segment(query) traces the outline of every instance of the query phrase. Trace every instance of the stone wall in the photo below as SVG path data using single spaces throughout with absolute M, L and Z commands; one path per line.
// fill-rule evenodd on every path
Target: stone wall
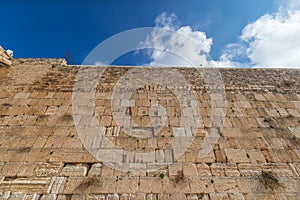
M 219 69 L 221 84 L 217 85 L 226 96 L 215 95 L 211 86 L 219 80 L 208 69 L 204 69 L 206 77 L 197 70 L 192 68 L 100 67 L 95 71 L 102 74 L 101 78 L 91 73 L 83 74 L 79 66 L 67 66 L 63 59 L 14 59 L 12 67 L 0 67 L 0 198 L 6 199 L 171 199 L 298 199 L 300 184 L 300 69 Z M 198 155 L 204 145 L 212 130 L 217 130 L 217 140 L 211 143 L 211 150 L 202 157 Z M 88 83 L 95 81 L 95 91 L 87 84 L 79 84 L 83 79 Z M 119 120 L 131 119 L 131 128 L 128 135 L 127 124 Z M 216 117 L 220 117 L 223 126 L 214 128 Z M 189 144 L 180 150 L 174 143 Z M 122 153 L 118 154 L 111 153 L 115 147 Z M 166 80 L 165 84 L 156 80 Z M 81 129 L 88 130 L 83 135 Z M 96 144 L 97 138 L 103 142 Z M 176 133 L 176 129 L 184 131 Z M 175 134 L 184 133 L 179 137 Z M 122 164 L 121 170 L 118 164 Z

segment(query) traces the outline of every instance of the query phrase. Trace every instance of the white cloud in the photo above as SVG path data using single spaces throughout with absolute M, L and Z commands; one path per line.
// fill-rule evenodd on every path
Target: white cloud
M 218 60 L 211 60 L 209 55 L 213 44 L 213 39 L 208 37 L 205 32 L 194 30 L 189 26 L 181 26 L 175 14 L 168 15 L 164 12 L 155 19 L 155 27 L 157 27 L 140 46 L 152 47 L 154 49 L 147 51 L 152 61 L 149 65 L 185 66 L 197 66 L 201 65 L 206 66 L 231 67 L 300 67 L 300 0 L 276 0 L 280 3 L 277 12 L 270 14 L 265 14 L 252 23 L 249 24 L 244 27 L 237 43 L 231 43 L 226 46 Z
M 278 8 L 279 6 L 278 12 L 283 13 L 288 12 L 286 11 L 296 10 L 300 10 L 300 1 L 298 0 L 277 0 Z
M 221 60 L 224 59 L 228 62 L 233 62 L 234 58 L 243 54 L 250 60 L 250 65 L 254 67 L 300 67 L 300 16 L 300 1 L 287 1 L 286 3 L 281 5 L 276 13 L 264 15 L 254 22 L 249 24 L 244 28 L 240 37 L 241 42 L 245 42 L 246 47 L 240 43 L 233 46 L 227 46 L 225 53 L 221 56 Z M 235 52 L 233 49 L 239 46 L 240 52 Z M 231 55 L 227 53 L 231 51 Z
M 218 62 L 217 60 L 217 65 L 220 67 L 248 67 L 248 64 L 246 63 L 241 63 L 240 60 L 244 59 L 247 57 L 246 52 L 246 48 L 244 45 L 240 44 L 231 43 L 226 46 L 226 47 L 223 51 L 221 56 L 220 57 Z
M 213 61 L 209 60 L 209 54 L 211 49 L 212 43 L 212 39 L 207 37 L 205 33 L 200 31 L 195 31 L 189 26 L 185 26 L 179 27 L 179 23 L 175 14 L 168 15 L 165 13 L 163 13 L 157 17 L 155 21 L 155 25 L 156 29 L 151 33 L 143 43 L 141 43 L 141 47 L 145 46 L 154 48 L 147 52 L 152 60 L 151 65 L 156 65 L 179 66 L 197 66 L 201 65 L 206 66 L 214 66 L 217 64 Z
M 108 66 L 108 64 L 104 62 L 98 60 L 98 61 L 95 62 L 94 65 L 99 66 Z
M 278 66 L 293 67 L 300 67 L 300 36 L 300 12 L 299 11 L 295 12 L 291 12 L 285 17 L 278 15 L 274 16 L 268 15 L 263 16 L 253 23 L 246 26 L 243 31 L 241 36 L 241 40 L 248 42 L 249 46 L 247 50 L 247 54 L 253 65 L 259 66 L 272 67 Z

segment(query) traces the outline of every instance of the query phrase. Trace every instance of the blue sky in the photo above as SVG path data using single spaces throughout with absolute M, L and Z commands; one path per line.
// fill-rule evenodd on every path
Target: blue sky
M 248 24 L 254 23 L 266 15 L 272 16 L 276 20 L 277 13 L 281 12 L 280 9 L 296 11 L 296 25 L 298 25 L 298 0 L 291 1 L 297 6 L 293 8 L 289 5 L 283 5 L 282 1 L 260 0 L 186 0 L 166 0 L 162 1 L 156 0 L 67 0 L 63 1 L 53 0 L 49 1 L 29 0 L 1 0 L 1 16 L 0 41 L 1 46 L 14 50 L 14 57 L 64 57 L 67 52 L 71 52 L 75 62 L 81 64 L 90 51 L 101 42 L 118 33 L 134 28 L 160 26 L 164 28 L 165 24 L 158 25 L 154 20 L 160 17 L 172 18 L 171 23 L 176 23 L 172 30 L 176 32 L 182 27 L 189 27 L 193 33 L 205 33 L 205 39 L 211 39 L 210 49 L 206 53 L 209 59 L 231 65 L 244 66 L 240 63 L 247 62 L 247 65 L 255 65 L 255 59 L 243 52 L 251 47 L 251 40 L 255 41 L 258 34 L 249 36 L 246 46 L 244 45 L 245 41 L 240 41 L 243 36 L 243 31 Z M 119 58 L 114 64 L 126 65 L 143 64 L 132 57 L 140 55 L 133 53 Z M 146 53 L 150 58 L 156 60 L 153 56 Z M 258 25 L 248 32 L 258 29 Z

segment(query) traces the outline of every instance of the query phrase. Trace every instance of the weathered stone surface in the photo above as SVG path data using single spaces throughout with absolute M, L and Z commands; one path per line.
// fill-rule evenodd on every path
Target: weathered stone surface
M 138 192 L 138 180 L 139 182 L 138 178 L 132 177 L 125 177 L 123 178 L 119 178 L 117 182 L 117 187 L 116 189 L 117 193 L 133 193 L 133 194 Z
M 2 181 L 0 187 L 0 191 L 5 191 L 20 192 L 32 194 L 35 193 L 43 193 L 46 189 L 50 181 L 50 178 L 48 177 L 46 178 L 6 178 L 3 180 Z
M 248 156 L 249 154 L 249 158 L 251 162 L 252 163 L 254 164 L 259 163 L 264 163 L 266 162 L 265 158 L 262 153 L 259 149 L 249 149 L 248 151 L 247 149 Z
M 94 163 L 96 164 L 92 164 L 91 168 L 88 173 L 88 176 L 92 176 L 90 177 L 96 176 L 100 176 L 102 167 L 102 164 L 100 163 Z
M 36 167 L 36 163 L 23 163 L 20 167 L 17 173 L 17 176 L 22 177 L 30 177 L 34 175 L 34 170 Z
M 213 165 L 212 163 L 210 167 L 211 171 L 211 174 L 214 176 L 225 176 L 225 164 L 223 163 L 213 163 Z
M 0 67 L 0 199 L 56 199 L 60 200 L 75 199 L 141 199 L 145 200 L 172 199 L 297 199 L 299 191 L 300 158 L 299 141 L 300 93 L 300 70 L 294 69 L 219 69 L 225 87 L 226 99 L 221 94 L 214 94 L 208 84 L 197 70 L 190 68 L 111 67 L 98 69 L 103 72 L 100 81 L 96 79 L 97 86 L 94 94 L 88 94 L 92 87 L 80 83 L 79 66 L 67 66 L 63 59 L 14 59 L 11 67 Z M 181 74 L 190 85 L 184 85 L 179 79 L 173 80 L 175 73 Z M 158 83 L 160 79 L 171 83 L 167 86 Z M 76 116 L 76 109 L 82 111 L 82 116 Z M 218 129 L 212 126 L 219 123 L 224 125 Z M 84 78 L 92 80 L 96 73 Z M 214 75 L 207 67 L 207 76 Z M 79 134 L 81 129 L 88 130 L 83 134 Z M 149 73 L 154 81 L 148 81 Z M 224 116 L 222 123 L 218 116 Z M 145 84 L 140 80 L 148 80 Z M 208 133 L 218 133 L 213 136 Z
M 117 182 L 115 177 L 103 178 L 99 177 L 95 178 L 81 177 L 69 177 L 64 188 L 63 193 L 64 194 L 80 194 L 85 193 L 90 194 L 97 193 L 101 194 L 110 193 L 115 193 L 116 191 L 116 186 Z
M 62 176 L 70 176 L 68 177 L 73 176 L 77 177 L 80 176 L 86 176 L 88 168 L 88 166 L 83 164 L 74 164 L 76 165 L 67 164 L 62 170 L 60 174 Z
M 240 172 L 239 172 L 236 164 L 226 164 L 225 167 L 225 176 L 229 176 L 227 177 L 234 176 L 240 176 Z
M 139 192 L 144 193 L 163 193 L 163 180 L 161 178 L 157 177 L 146 177 L 142 179 L 140 179 Z
M 261 175 L 262 171 L 262 168 L 260 166 L 256 165 L 249 164 L 245 163 L 240 163 L 242 164 L 238 164 L 238 169 L 241 175 L 244 176 L 257 176 Z
M 182 164 L 177 163 L 173 163 L 175 164 L 172 164 L 168 166 L 169 176 L 176 176 L 178 173 L 178 171 L 182 171 Z
M 229 200 L 228 194 L 226 193 L 210 193 L 209 196 L 211 200 Z
M 65 177 L 52 177 L 50 184 L 49 184 L 46 192 L 52 194 L 59 194 L 63 192 L 64 187 L 67 180 L 67 178 Z
M 36 176 L 43 176 L 47 177 L 54 176 L 58 176 L 61 171 L 61 170 L 63 167 L 63 163 L 38 163 L 35 168 L 34 172 Z
M 224 192 L 226 191 L 228 193 L 235 193 L 239 192 L 238 186 L 235 178 L 227 178 L 223 177 L 221 178 L 214 178 L 214 184 L 216 193 L 217 192 Z
M 196 165 L 197 164 L 189 163 L 184 163 L 182 169 L 183 167 L 183 174 L 184 176 L 188 176 L 197 177 L 198 175 L 198 171 Z
M 225 149 L 225 151 L 228 161 L 232 163 L 245 163 L 250 162 L 249 158 L 247 156 L 245 149 Z
M 21 167 L 22 163 L 18 162 L 7 162 L 9 163 L 5 163 L 1 170 L 0 175 L 5 176 L 12 177 L 16 176 L 18 172 L 20 167 Z
M 190 185 L 190 189 L 191 193 L 210 193 L 215 191 L 212 181 L 214 179 L 208 178 L 194 177 L 196 178 L 191 178 L 189 179 Z
M 198 174 L 198 175 L 203 177 L 204 175 L 204 177 L 207 176 L 211 176 L 211 174 L 212 176 L 211 171 L 208 165 L 204 163 L 200 163 L 202 164 L 197 164 Z

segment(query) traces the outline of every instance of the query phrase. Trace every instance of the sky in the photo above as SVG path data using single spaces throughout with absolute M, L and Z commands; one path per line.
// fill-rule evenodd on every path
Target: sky
M 167 0 L 60 0 L 42 0 L 0 0 L 1 5 L 0 44 L 6 49 L 14 50 L 14 57 L 61 58 L 71 53 L 72 57 L 69 62 L 75 64 L 82 64 L 93 49 L 112 37 L 129 30 L 146 27 L 154 27 L 153 31 L 149 33 L 136 49 L 121 55 L 109 64 L 104 62 L 99 54 L 99 61 L 91 64 L 138 65 L 189 65 L 240 67 L 300 67 L 300 0 Z M 126 41 L 111 44 L 115 46 L 125 45 Z

